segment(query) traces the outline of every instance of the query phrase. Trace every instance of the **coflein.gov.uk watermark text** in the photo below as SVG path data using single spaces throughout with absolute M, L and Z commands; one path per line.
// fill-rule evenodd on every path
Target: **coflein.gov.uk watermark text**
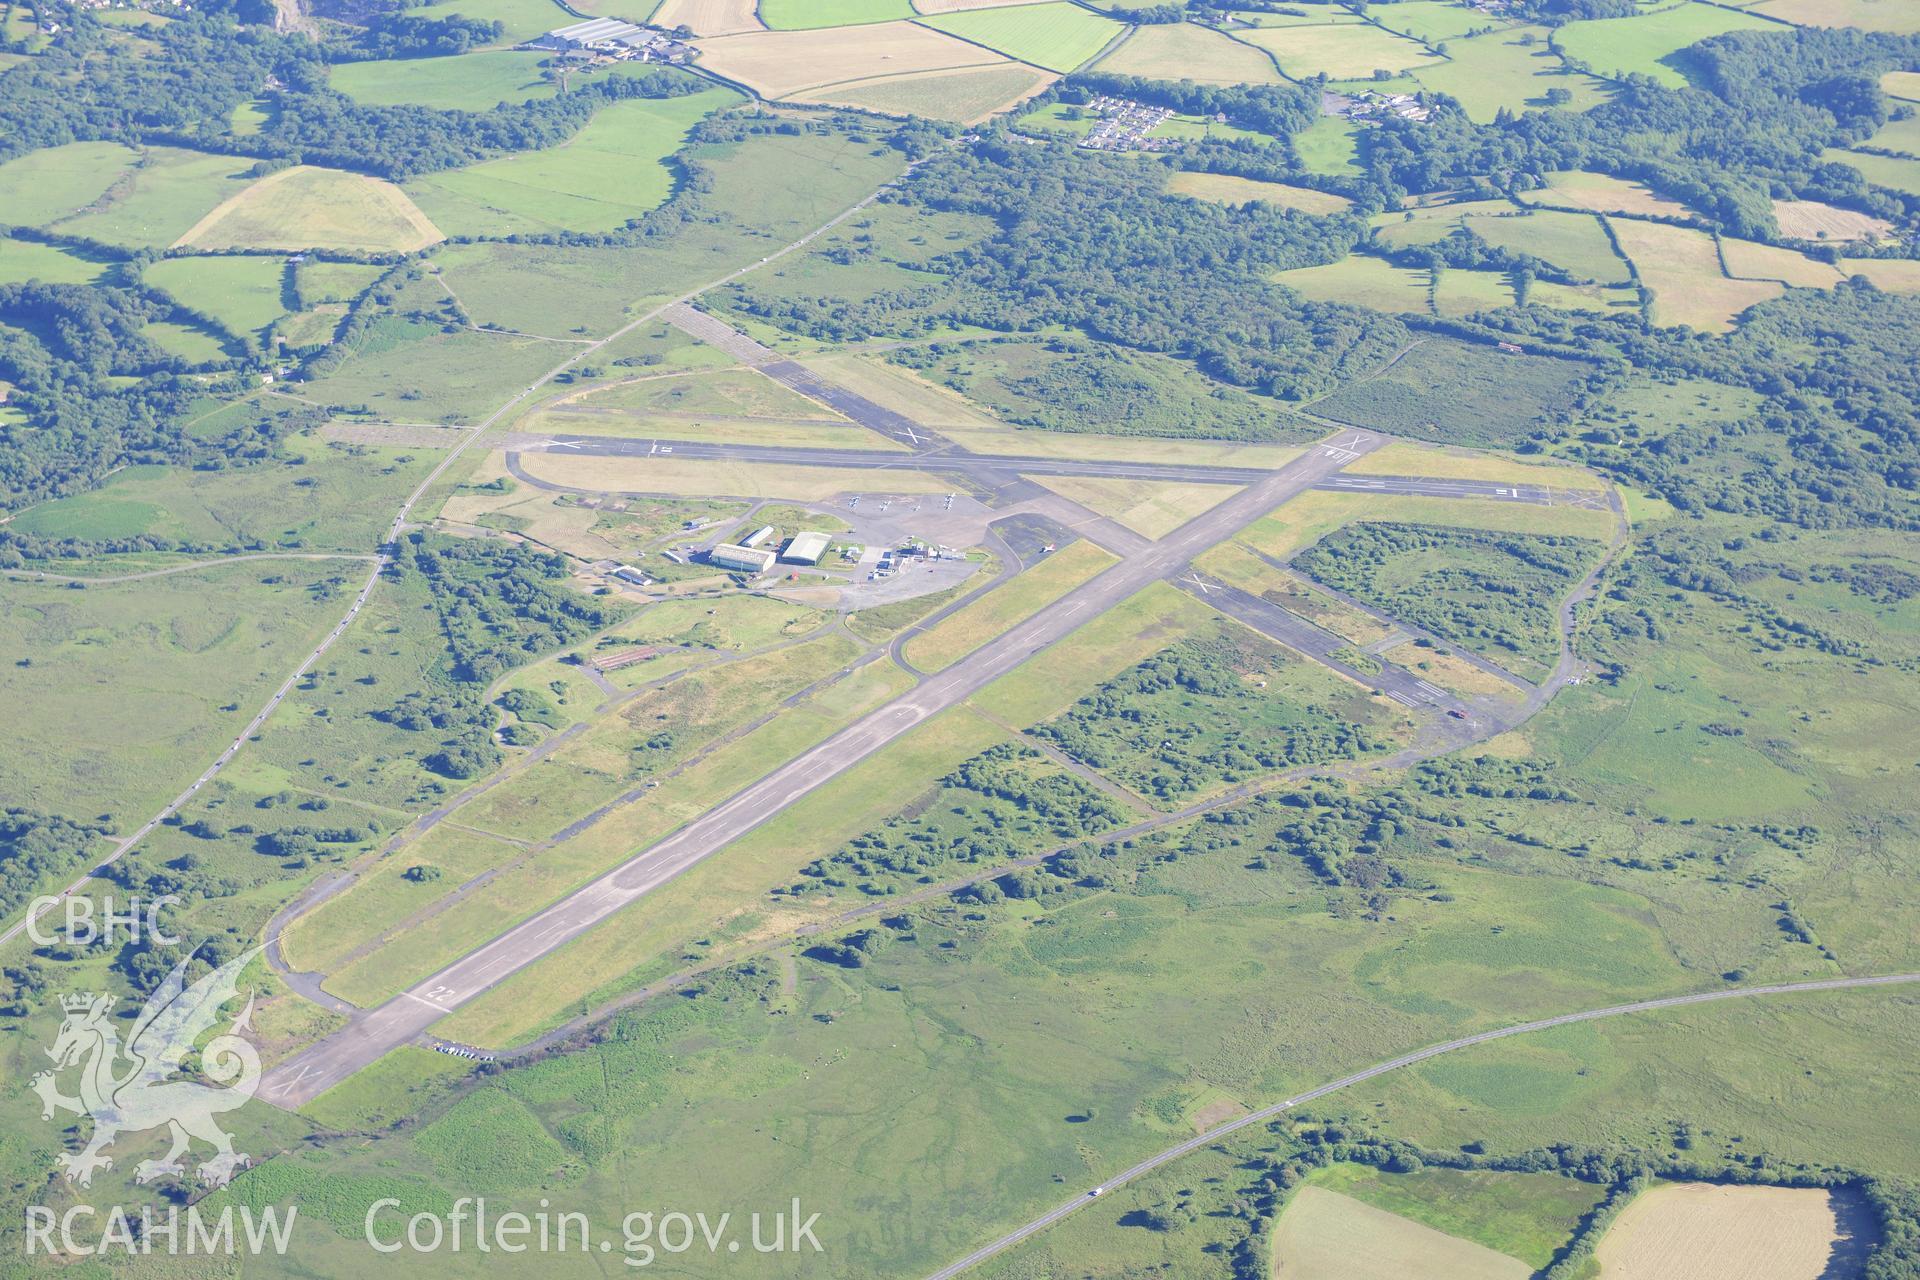
M 448 1213 L 404 1213 L 399 1199 L 381 1199 L 369 1207 L 363 1227 L 368 1245 L 383 1254 L 411 1253 L 429 1255 L 457 1252 L 516 1254 L 586 1253 L 619 1254 L 628 1267 L 649 1267 L 661 1255 L 682 1255 L 702 1248 L 710 1254 L 823 1252 L 815 1231 L 820 1213 L 804 1214 L 800 1200 L 794 1197 L 789 1208 L 767 1213 L 753 1211 L 742 1221 L 731 1212 L 635 1211 L 622 1218 L 618 1233 L 598 1233 L 584 1212 L 552 1211 L 544 1198 L 535 1212 L 495 1211 L 484 1198 L 460 1198 Z
M 565 1253 L 615 1255 L 629 1268 L 646 1268 L 661 1258 L 703 1250 L 711 1255 L 823 1252 L 816 1230 L 820 1213 L 805 1213 L 797 1197 L 787 1209 L 738 1215 L 732 1212 L 634 1211 L 622 1217 L 617 1231 L 601 1231 L 584 1212 L 553 1210 L 544 1198 L 536 1211 L 496 1210 L 483 1198 L 462 1197 L 446 1212 L 407 1213 L 399 1199 L 379 1199 L 370 1206 L 362 1223 L 364 1243 L 377 1253 L 431 1256 L 449 1253 L 516 1255 Z M 56 1257 L 286 1255 L 290 1250 L 299 1206 L 226 1207 L 212 1214 L 198 1206 L 124 1209 L 78 1205 L 59 1211 L 43 1206 L 27 1207 L 25 1245 L 29 1256 Z

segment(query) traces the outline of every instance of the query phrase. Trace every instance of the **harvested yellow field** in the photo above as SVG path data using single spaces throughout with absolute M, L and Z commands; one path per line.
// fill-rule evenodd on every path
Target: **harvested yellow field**
M 1007 110 L 1048 87 L 1058 76 L 1020 63 L 1008 62 L 994 65 L 856 80 L 792 95 L 792 101 L 848 106 L 895 116 L 919 116 L 969 125 Z
M 1173 531 L 1238 491 L 1238 485 L 1173 483 L 1092 477 L 1030 476 L 1036 482 L 1147 537 L 1156 539 Z
M 1230 175 L 1180 171 L 1170 180 L 1168 190 L 1172 193 L 1223 204 L 1239 205 L 1256 202 L 1322 215 L 1340 212 L 1351 207 L 1351 202 L 1342 196 L 1282 183 L 1250 179 Z
M 665 0 L 649 21 L 654 25 L 669 30 L 684 25 L 697 36 L 715 36 L 765 30 L 758 17 L 756 0 Z
M 1839 1233 L 1839 1217 L 1834 1196 L 1826 1190 L 1666 1183 L 1647 1192 L 1628 1205 L 1603 1236 L 1596 1251 L 1601 1280 L 1816 1280 L 1823 1275 Z
M 177 240 L 173 246 L 207 249 L 256 248 L 297 250 L 310 248 L 371 251 L 415 251 L 446 238 L 399 187 L 374 177 L 331 169 L 297 166 L 264 177 L 217 206 Z
M 1692 211 L 1685 205 L 1656 194 L 1642 184 L 1582 171 L 1565 171 L 1549 175 L 1549 185 L 1542 189 L 1519 194 L 1524 203 L 1605 213 L 1618 213 L 1681 218 L 1692 216 Z
M 1862 275 L 1883 291 L 1905 293 L 1920 293 L 1920 261 L 1905 259 L 1842 259 L 1842 271 L 1847 276 Z
M 585 491 L 682 495 L 743 495 L 799 501 L 828 501 L 841 494 L 948 494 L 953 483 L 918 471 L 885 471 L 737 463 L 721 460 L 683 460 L 663 457 L 599 458 L 542 453 L 521 455 L 521 467 L 533 478 Z
M 1432 55 L 1425 46 L 1367 23 L 1340 23 L 1256 28 L 1240 32 L 1240 38 L 1270 53 L 1288 76 L 1299 79 L 1321 74 L 1333 79 L 1369 78 L 1376 70 L 1397 72 L 1440 64 L 1441 60 Z
M 1888 73 L 1881 79 L 1881 86 L 1888 95 L 1912 102 L 1920 102 L 1920 72 L 1910 71 L 1898 71 Z
M 1851 27 L 1895 34 L 1912 34 L 1920 31 L 1920 9 L 1909 0 L 1763 0 L 1747 11 L 1805 26 L 1834 27 Z
M 1117 48 L 1089 68 L 1103 72 L 1172 80 L 1191 79 L 1202 84 L 1279 83 L 1282 78 L 1271 59 L 1262 51 L 1205 28 L 1185 23 L 1140 25 Z
M 1272 1271 L 1277 1280 L 1402 1280 L 1416 1276 L 1424 1280 L 1525 1280 L 1534 1270 L 1524 1262 L 1330 1190 L 1308 1185 L 1299 1188 L 1275 1225 Z
M 1660 325 L 1683 325 L 1712 333 L 1730 330 L 1735 316 L 1749 307 L 1779 295 L 1785 287 L 1770 281 L 1730 280 L 1722 272 L 1717 248 L 1711 235 L 1693 229 L 1626 219 L 1613 219 L 1609 222 L 1622 249 L 1636 266 L 1642 281 L 1654 294 L 1653 320 Z
M 782 98 L 851 81 L 885 77 L 893 79 L 920 73 L 966 67 L 1010 67 L 1012 61 L 977 46 L 910 22 L 888 22 L 845 28 L 749 33 L 699 41 L 700 66 L 751 88 L 767 98 Z
M 1891 224 L 1883 219 L 1816 201 L 1793 201 L 1773 200 L 1772 207 L 1782 235 L 1790 238 L 1816 240 L 1879 240 L 1891 232 Z
M 1727 275 L 1738 279 L 1778 281 L 1794 287 L 1827 288 L 1839 282 L 1843 275 L 1836 267 L 1815 260 L 1790 249 L 1731 238 L 1722 237 L 1721 251 Z

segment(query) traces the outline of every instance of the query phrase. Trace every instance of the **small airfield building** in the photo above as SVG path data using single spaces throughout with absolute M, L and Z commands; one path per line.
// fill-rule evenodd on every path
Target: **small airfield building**
M 729 569 L 762 574 L 772 568 L 776 559 L 772 551 L 725 543 L 715 545 L 708 554 L 709 561 L 718 566 Z
M 786 562 L 811 565 L 818 564 L 826 552 L 830 541 L 829 534 L 818 532 L 800 532 L 793 537 L 781 553 L 780 559 Z

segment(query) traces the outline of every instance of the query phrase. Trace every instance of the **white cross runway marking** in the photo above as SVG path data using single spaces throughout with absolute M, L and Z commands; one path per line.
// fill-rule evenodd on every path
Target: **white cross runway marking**
M 582 448 L 582 441 L 567 441 L 550 439 L 540 442 L 540 447 L 549 449 L 560 448 Z
M 1182 581 L 1189 583 L 1196 587 L 1205 595 L 1210 595 L 1214 587 L 1200 578 L 1197 574 L 1188 574 Z

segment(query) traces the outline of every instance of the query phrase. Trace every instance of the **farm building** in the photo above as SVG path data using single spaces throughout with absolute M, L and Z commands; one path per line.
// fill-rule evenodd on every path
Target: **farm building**
M 758 547 L 775 533 L 773 526 L 766 525 L 760 527 L 741 541 L 740 545 L 751 548 Z
M 561 51 L 592 49 L 612 50 L 621 47 L 643 46 L 652 43 L 657 35 L 635 24 L 612 18 L 597 18 L 550 31 L 530 42 L 533 46 Z
M 827 550 L 830 539 L 828 534 L 817 532 L 801 532 L 791 539 L 779 557 L 789 563 L 817 564 Z
M 775 555 L 771 551 L 732 544 L 720 543 L 707 554 L 710 562 L 721 567 L 758 573 L 768 571 L 775 562 Z

